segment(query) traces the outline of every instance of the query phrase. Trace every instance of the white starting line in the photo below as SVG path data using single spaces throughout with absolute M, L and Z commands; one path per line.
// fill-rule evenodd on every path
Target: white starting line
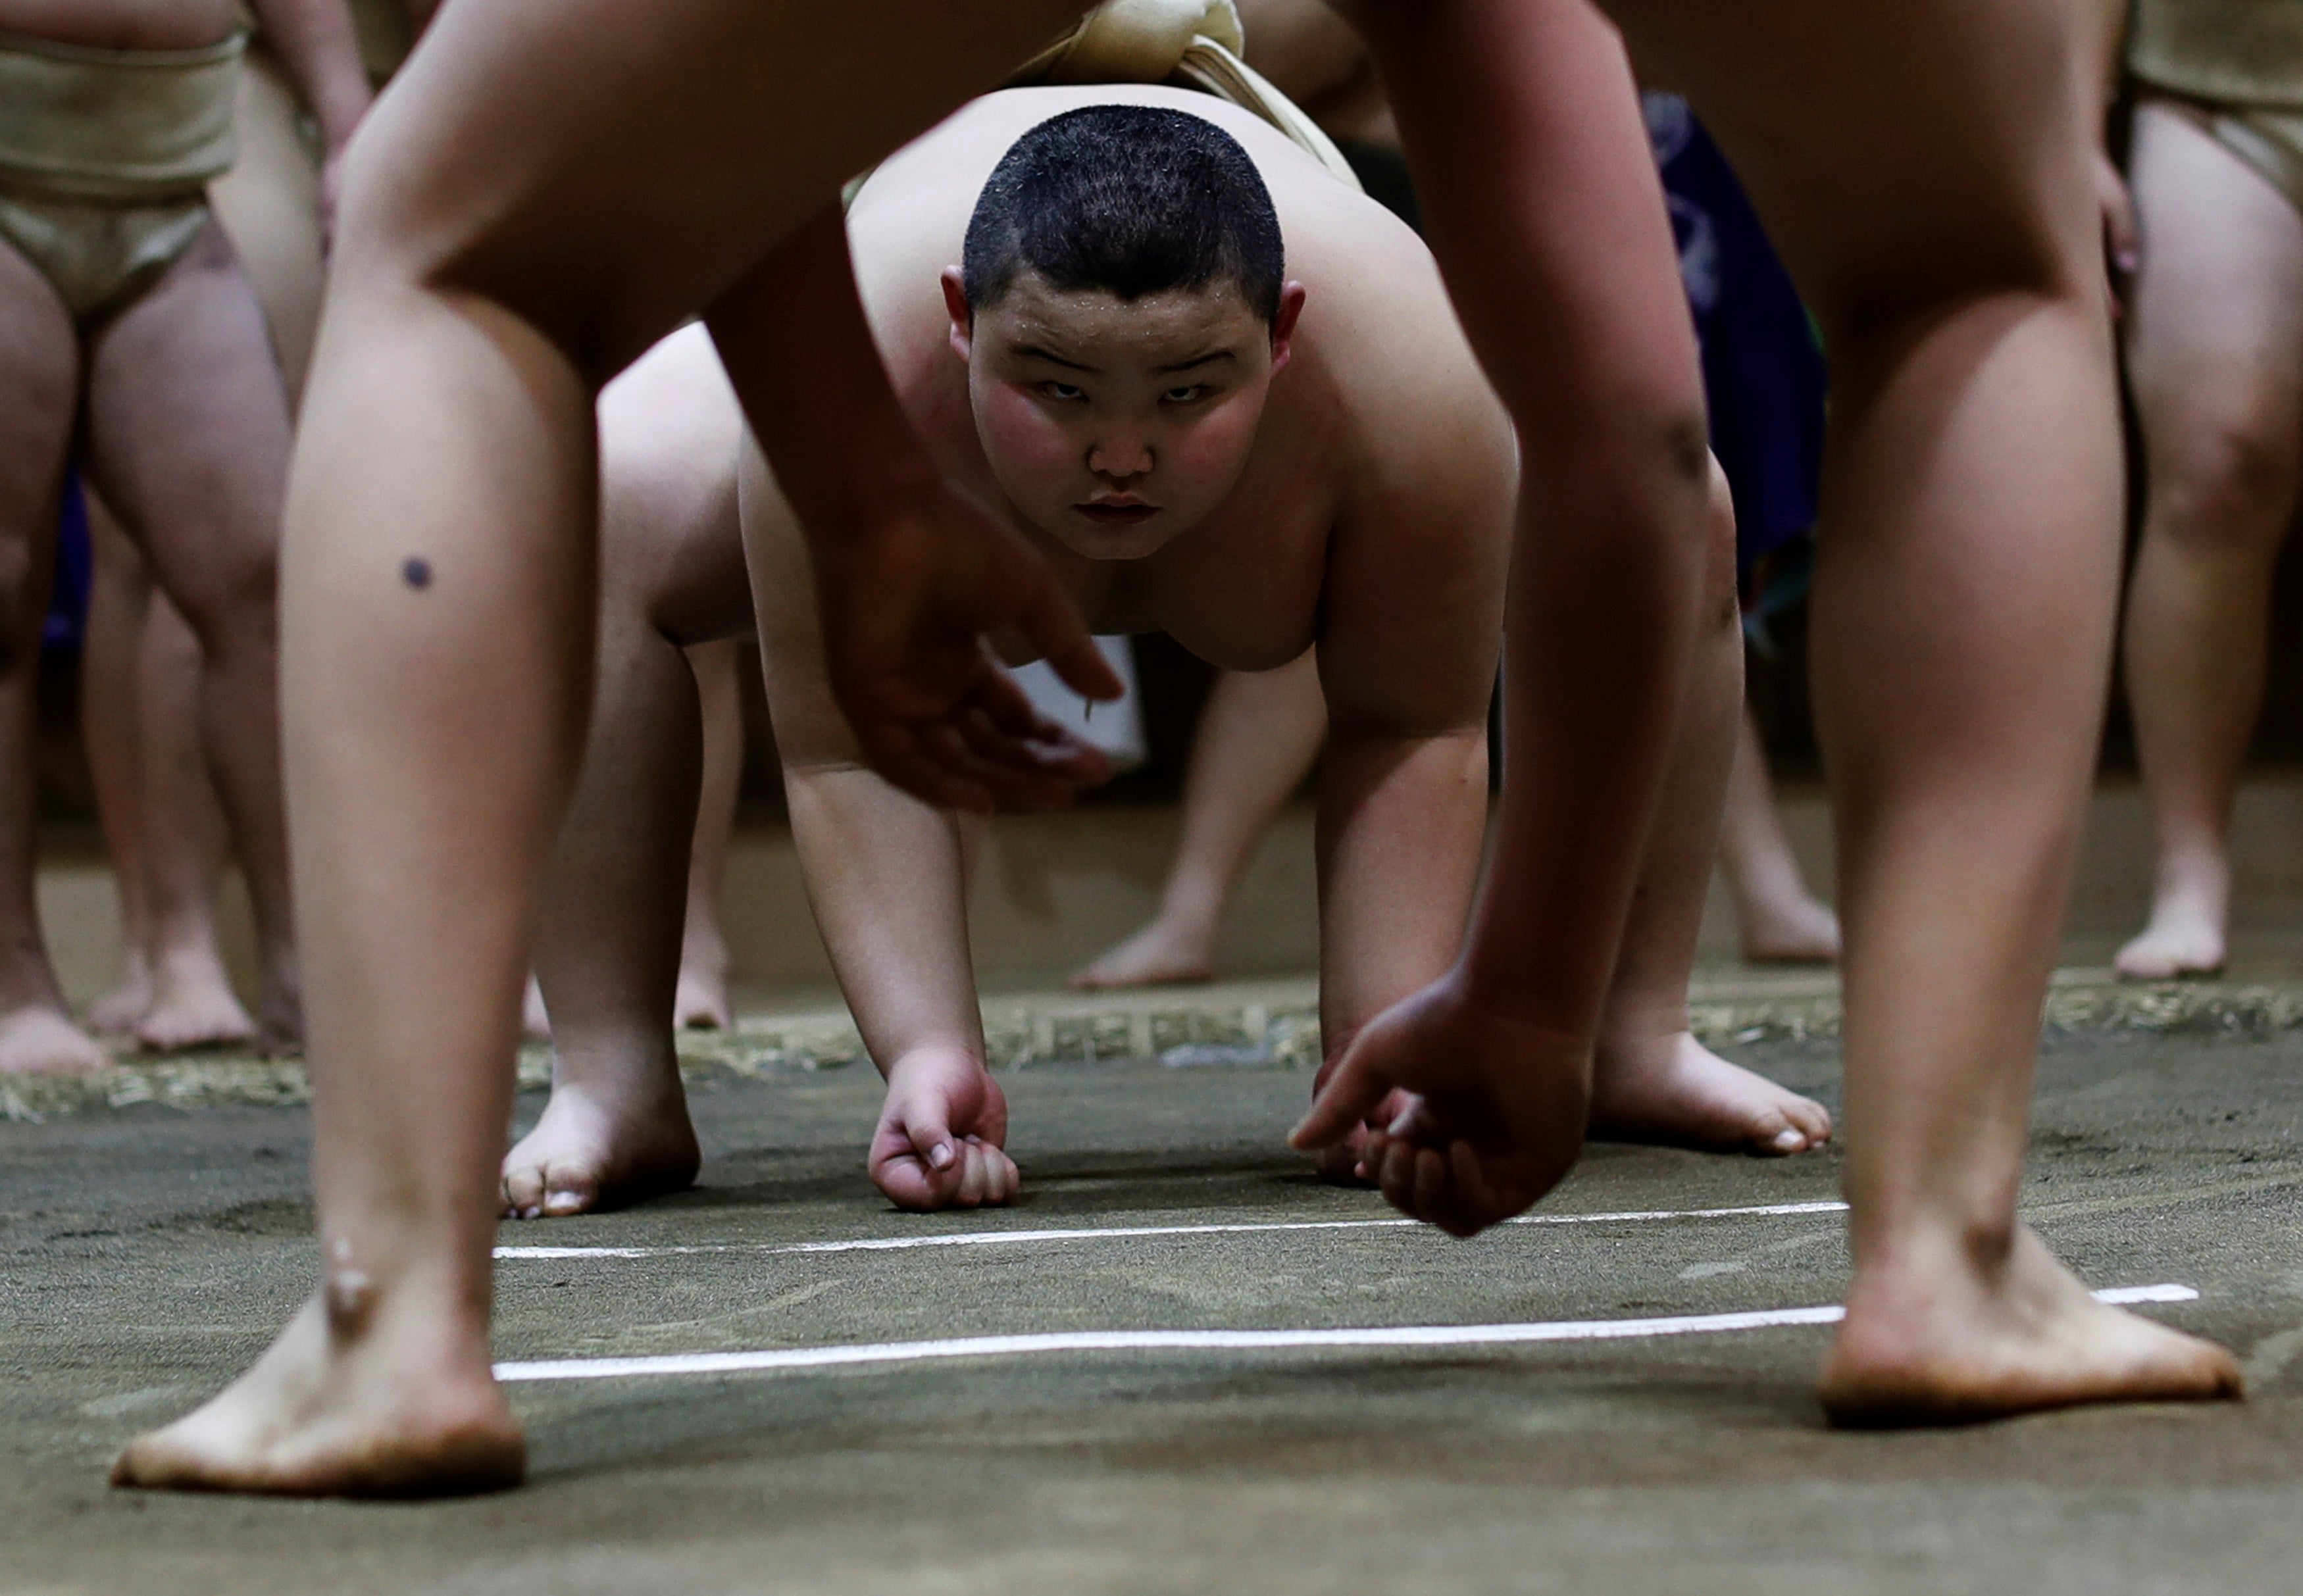
M 1734 1313 L 1632 1319 L 1563 1321 L 1480 1325 L 1370 1327 L 1270 1331 L 1197 1330 L 1077 1331 L 762 1350 L 500 1363 L 494 1367 L 496 1379 L 508 1382 L 804 1371 L 852 1365 L 1087 1352 L 1227 1352 L 1369 1348 L 1435 1348 L 1670 1337 L 1835 1323 L 1845 1315 L 1839 1305 Z M 2199 1292 L 2186 1285 L 2167 1283 L 2099 1290 L 2094 1296 L 2109 1305 L 2196 1301 Z
M 769 1256 L 815 1255 L 942 1247 L 1271 1232 L 1426 1228 L 1421 1222 L 1404 1217 L 1358 1220 L 1240 1222 L 1207 1224 L 990 1231 L 789 1244 L 739 1243 L 623 1247 L 504 1246 L 494 1249 L 497 1260 L 633 1259 L 702 1254 L 742 1253 Z M 1505 1222 L 1514 1225 L 1553 1226 L 1835 1214 L 1847 1210 L 1844 1201 L 1821 1200 L 1745 1206 L 1584 1214 L 1540 1214 L 1522 1215 Z

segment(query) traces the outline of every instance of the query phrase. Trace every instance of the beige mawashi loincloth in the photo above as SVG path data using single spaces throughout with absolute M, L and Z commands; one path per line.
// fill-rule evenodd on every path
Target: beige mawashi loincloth
M 63 45 L 17 35 L 0 35 L 0 234 L 44 274 L 76 320 L 110 309 L 143 291 L 186 250 L 207 223 L 206 184 L 231 166 L 235 152 L 232 115 L 244 33 L 215 46 L 183 51 L 118 51 Z
M 1088 13 L 1074 29 L 1014 73 L 1003 87 L 1168 84 L 1208 93 L 1253 113 L 1280 130 L 1354 190 L 1364 191 L 1362 183 L 1334 141 L 1284 94 L 1240 59 L 1244 30 L 1232 0 L 1109 0 Z M 871 173 L 852 179 L 843 189 L 843 203 L 851 205 Z
M 1241 58 L 1244 31 L 1232 0 L 1109 0 L 1087 13 L 1067 35 L 1035 57 L 1008 80 L 1008 86 L 1166 83 L 1206 92 L 1256 114 L 1279 130 L 1355 190 L 1362 185 L 1334 141 L 1302 110 Z

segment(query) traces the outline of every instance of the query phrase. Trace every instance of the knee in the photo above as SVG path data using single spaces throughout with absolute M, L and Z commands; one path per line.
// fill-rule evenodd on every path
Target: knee
M 161 584 L 212 660 L 246 645 L 269 645 L 276 635 L 277 585 L 277 551 L 268 547 L 228 550 L 220 548 L 188 573 L 164 572 Z
M 2281 541 L 2297 491 L 2297 446 L 2282 428 L 2268 424 L 2254 406 L 2197 404 L 2212 388 L 2202 382 L 2189 390 L 2195 407 L 2190 414 L 2168 416 L 2155 427 L 2147 411 L 2147 501 L 2150 535 L 2207 553 L 2272 555 Z

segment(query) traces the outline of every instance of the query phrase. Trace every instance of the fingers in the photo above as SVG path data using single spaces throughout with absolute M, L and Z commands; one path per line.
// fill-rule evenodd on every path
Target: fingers
M 1058 778 L 1067 786 L 1096 785 L 1110 777 L 1110 762 L 1103 752 L 1076 736 L 1059 724 L 1033 712 L 1026 700 L 1021 721 L 1013 718 L 1011 706 L 989 700 L 973 705 L 954 722 L 975 754 L 996 764 Z M 1012 690 L 1015 684 L 1002 673 L 997 678 L 1000 685 Z
M 849 710 L 849 718 L 870 764 L 891 783 L 937 806 L 988 813 L 996 804 L 1033 810 L 1067 807 L 1076 787 L 1108 780 L 1111 769 L 1105 755 L 1037 714 L 1013 681 L 986 660 L 983 675 L 938 715 L 917 718 L 866 703 Z
M 1318 1093 L 1308 1113 L 1289 1135 L 1288 1144 L 1298 1151 L 1313 1151 L 1342 1142 L 1363 1121 L 1390 1089 L 1390 1083 L 1382 1078 L 1366 1048 L 1365 1032 L 1350 1046 L 1333 1074 Z
M 1104 701 L 1118 700 L 1126 690 L 1123 683 L 1095 643 L 1077 609 L 1042 567 L 1037 592 L 1017 618 L 1017 626 L 1066 684 L 1088 699 Z
M 906 1113 L 902 1129 L 915 1155 L 927 1169 L 940 1174 L 951 1170 L 960 1162 L 961 1154 L 955 1142 L 941 1105 L 932 1096 Z
M 950 771 L 928 754 L 912 727 L 898 723 L 871 722 L 852 715 L 850 718 L 867 764 L 884 779 L 924 802 L 940 807 L 982 814 L 991 813 L 995 804 L 991 791 Z
M 1014 1163 L 1000 1147 L 976 1136 L 954 1138 L 949 1145 L 952 1161 L 941 1170 L 931 1168 L 909 1145 L 898 1140 L 884 1152 L 876 1148 L 870 1172 L 874 1183 L 897 1206 L 914 1213 L 1003 1205 L 1012 1201 L 1020 1187 L 1020 1175 Z

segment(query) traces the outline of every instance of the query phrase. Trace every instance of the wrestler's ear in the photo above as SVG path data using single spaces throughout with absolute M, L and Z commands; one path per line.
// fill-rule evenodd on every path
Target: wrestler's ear
M 1292 341 L 1306 298 L 1306 290 L 1300 282 L 1290 281 L 1284 285 L 1270 327 L 1271 370 L 1275 375 L 1286 366 L 1292 355 Z
M 949 266 L 941 274 L 941 284 L 950 323 L 949 341 L 954 351 L 964 363 L 971 357 L 973 312 L 966 297 L 962 269 L 957 266 Z

